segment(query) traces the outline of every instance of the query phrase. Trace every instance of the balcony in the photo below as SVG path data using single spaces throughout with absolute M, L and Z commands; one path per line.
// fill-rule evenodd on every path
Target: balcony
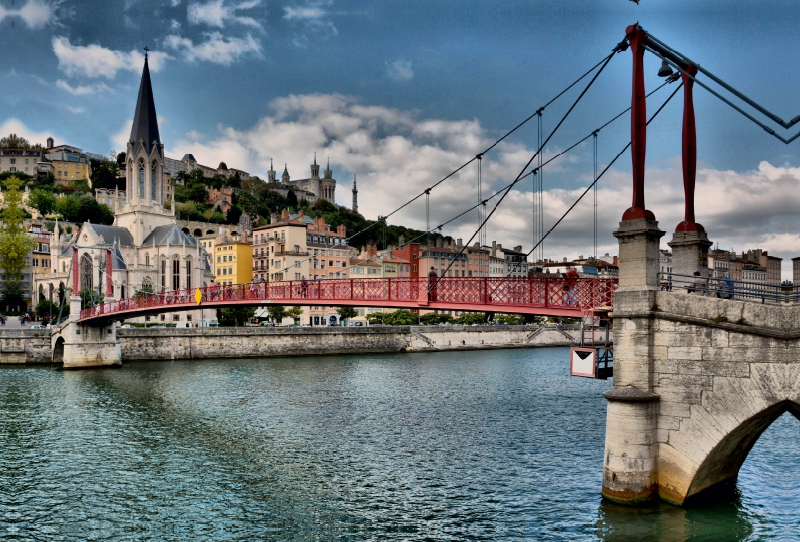
M 273 255 L 276 257 L 291 256 L 296 256 L 305 257 L 309 256 L 309 252 L 305 251 L 296 251 L 298 252 L 292 251 L 287 252 L 285 251 L 280 251 L 282 252 L 277 252 Z

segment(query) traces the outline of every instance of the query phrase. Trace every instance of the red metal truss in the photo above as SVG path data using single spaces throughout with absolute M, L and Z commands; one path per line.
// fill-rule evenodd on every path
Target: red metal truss
M 229 286 L 216 285 L 197 289 L 172 291 L 161 294 L 148 294 L 103 304 L 82 310 L 79 321 L 83 323 L 98 323 L 158 313 L 207 308 L 222 308 L 230 306 L 299 305 L 353 306 L 416 309 L 493 312 L 580 317 L 585 309 L 613 306 L 613 293 L 618 283 L 616 279 L 564 278 L 445 278 L 440 279 L 435 289 L 429 292 L 432 282 L 427 278 L 327 279 L 265 283 L 256 282 Z M 202 294 L 200 304 L 196 299 L 197 290 Z

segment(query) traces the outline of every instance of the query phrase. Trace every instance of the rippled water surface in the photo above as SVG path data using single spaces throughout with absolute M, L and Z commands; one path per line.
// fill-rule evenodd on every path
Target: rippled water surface
M 744 466 L 735 491 L 706 506 L 687 509 L 664 505 L 635 510 L 602 502 L 600 492 L 606 403 L 601 394 L 611 383 L 568 377 L 566 349 L 540 349 L 426 354 L 364 355 L 274 359 L 127 363 L 122 369 L 72 372 L 49 368 L 0 367 L 0 538 L 15 540 L 254 540 L 366 540 L 729 540 L 796 539 L 800 530 L 800 444 L 796 419 L 784 415 L 762 436 Z

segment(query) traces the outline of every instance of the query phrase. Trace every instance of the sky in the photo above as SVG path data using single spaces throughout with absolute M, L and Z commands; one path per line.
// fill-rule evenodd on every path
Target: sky
M 42 144 L 47 137 L 103 155 L 126 149 L 146 46 L 150 49 L 150 65 L 162 139 L 171 158 L 191 152 L 200 162 L 214 167 L 221 161 L 265 178 L 272 158 L 280 175 L 285 162 L 293 178 L 306 178 L 315 153 L 322 164 L 329 160 L 338 184 L 336 202 L 350 207 L 353 174 L 358 175 L 359 209 L 368 218 L 386 215 L 476 155 L 547 102 L 610 52 L 634 22 L 787 120 L 800 114 L 800 62 L 799 3 L 791 1 L 653 0 L 491 1 L 181 0 L 0 0 L 0 38 L 5 52 L 0 67 L 0 135 L 14 132 Z M 698 149 L 697 219 L 720 247 L 739 251 L 759 247 L 786 259 L 800 255 L 800 140 L 785 146 L 700 87 L 695 89 Z M 663 248 L 683 215 L 681 148 L 682 92 L 678 93 L 648 128 L 646 202 L 666 232 Z M 617 54 L 544 148 L 544 159 L 555 156 L 630 105 L 631 53 Z M 545 230 L 549 229 L 593 179 L 593 148 L 591 139 L 543 168 Z M 519 174 L 538 146 L 535 120 L 525 125 L 483 157 L 481 169 L 484 196 L 505 186 Z M 617 253 L 613 232 L 631 197 L 630 154 L 625 152 L 600 180 L 598 191 L 598 253 Z M 532 183 L 526 178 L 510 192 L 487 225 L 487 239 L 529 250 L 533 242 Z M 590 193 L 544 242 L 544 257 L 560 259 L 593 253 L 593 199 Z M 478 201 L 478 166 L 474 162 L 431 192 L 431 225 L 443 223 Z M 629 115 L 625 115 L 598 134 L 598 160 L 601 171 L 630 139 Z M 548 135 L 577 98 L 588 78 L 543 111 L 543 132 Z M 390 222 L 420 228 L 425 227 L 425 203 L 422 197 L 391 217 Z M 445 227 L 443 233 L 468 241 L 475 231 L 479 214 L 472 212 Z M 645 60 L 647 91 L 663 83 L 656 75 L 661 60 L 648 53 Z M 648 112 L 653 113 L 675 88 L 672 84 L 648 99 Z M 784 261 L 784 278 L 791 278 L 791 262 Z

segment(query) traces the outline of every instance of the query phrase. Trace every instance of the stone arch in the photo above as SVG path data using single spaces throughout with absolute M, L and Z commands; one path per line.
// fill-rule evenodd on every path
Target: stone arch
M 188 227 L 183 227 L 185 228 L 181 228 L 181 231 L 186 234 L 189 235 L 190 233 L 190 231 Z
M 683 500 L 684 504 L 699 500 L 704 492 L 736 479 L 740 469 L 755 444 L 766 429 L 787 411 L 793 414 L 796 418 L 800 419 L 800 404 L 785 399 L 766 408 L 744 421 L 737 427 L 721 438 L 694 472 Z M 670 500 L 677 500 L 668 495 L 664 495 L 662 487 L 662 497 L 666 497 Z
M 65 339 L 60 335 L 56 340 L 53 348 L 52 359 L 53 363 L 63 363 L 64 357 L 64 351 Z
M 212 229 L 208 229 L 206 232 L 206 235 L 212 235 L 216 232 Z
M 202 230 L 199 228 L 195 228 L 193 232 L 193 236 L 197 238 L 201 237 L 202 235 Z

